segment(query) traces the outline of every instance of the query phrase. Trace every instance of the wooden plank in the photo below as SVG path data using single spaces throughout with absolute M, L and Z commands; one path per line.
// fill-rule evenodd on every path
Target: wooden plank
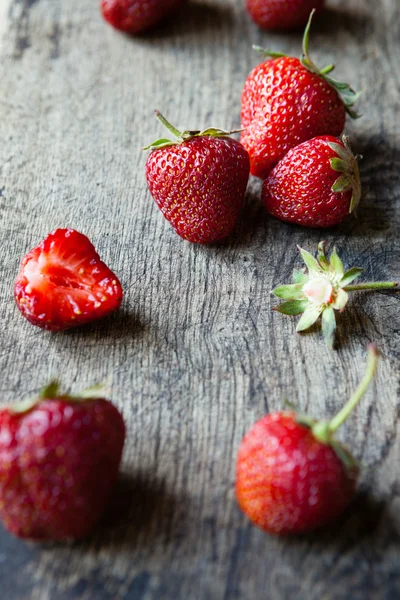
M 123 469 L 125 474 L 113 519 L 88 541 L 70 546 L 24 544 L 0 532 L 0 576 L 5 600 L 234 599 L 389 599 L 400 598 L 398 437 L 400 332 L 399 295 L 357 294 L 340 320 L 339 352 L 329 352 L 318 335 L 295 336 L 295 322 L 272 312 L 271 288 L 290 279 L 293 267 L 299 265 L 296 243 L 312 251 L 321 237 L 338 246 L 347 265 L 366 265 L 365 279 L 396 278 L 399 270 L 399 103 L 400 24 L 398 0 L 335 1 L 312 33 L 312 47 L 316 62 L 336 60 L 339 76 L 365 91 L 362 103 L 363 118 L 348 127 L 355 149 L 365 157 L 361 164 L 363 185 L 370 188 L 356 218 L 328 232 L 303 230 L 268 218 L 259 202 L 260 182 L 251 181 L 242 221 L 231 239 L 219 247 L 192 246 L 176 236 L 156 208 L 147 191 L 144 176 L 145 155 L 139 149 L 161 134 L 151 110 L 159 107 L 176 125 L 192 128 L 213 125 L 229 128 L 239 126 L 240 91 L 247 73 L 258 60 L 251 50 L 252 42 L 298 55 L 301 34 L 282 35 L 261 33 L 245 15 L 242 1 L 193 2 L 153 33 L 131 40 L 103 24 L 96 2 L 77 0 L 11 0 L 8 9 L 4 30 L 0 67 L 0 230 L 2 275 L 0 312 L 2 317 L 1 396 L 4 402 L 31 395 L 54 374 L 76 389 L 113 375 L 113 399 L 127 417 L 128 433 Z M 303 539 L 281 540 L 265 536 L 249 524 L 236 507 L 233 491 L 235 454 L 244 431 L 266 411 L 280 408 L 285 397 L 316 416 L 334 414 L 363 375 L 366 344 L 374 339 L 383 353 L 377 381 L 341 434 L 364 464 L 359 500 L 340 522 L 329 530 Z M 19 315 L 12 299 L 12 285 L 21 256 L 58 225 L 74 227 L 90 236 L 106 262 L 120 274 L 126 293 L 122 312 L 81 331 L 52 335 L 31 327 Z

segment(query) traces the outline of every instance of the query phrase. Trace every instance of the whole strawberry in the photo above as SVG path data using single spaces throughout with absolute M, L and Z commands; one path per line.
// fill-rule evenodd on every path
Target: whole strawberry
M 115 28 L 124 32 L 132 34 L 136 34 L 144 31 L 152 27 L 161 21 L 187 0 L 101 0 L 101 9 L 104 19 Z
M 78 397 L 60 394 L 57 383 L 52 383 L 44 390 L 38 399 L 0 408 L 0 516 L 9 532 L 19 537 L 46 540 L 65 540 L 81 538 L 90 533 L 103 514 L 116 483 L 125 437 L 125 427 L 123 419 L 118 410 L 107 400 L 97 397 L 94 389 Z
M 156 110 L 157 117 L 176 137 L 177 141 L 162 139 L 147 147 L 152 149 L 146 163 L 146 178 L 150 192 L 164 216 L 172 225 L 179 235 L 190 242 L 211 243 L 224 239 L 231 233 L 238 219 L 242 206 L 249 176 L 249 157 L 247 152 L 239 142 L 226 136 L 233 133 L 211 128 L 203 131 L 191 131 L 179 132 Z
M 268 30 L 287 30 L 302 27 L 306 24 L 312 9 L 321 10 L 324 5 L 324 0 L 247 0 L 247 9 L 254 21 L 262 28 Z
M 357 159 L 352 153 L 346 138 L 343 136 L 343 142 L 331 136 L 320 136 L 302 143 L 289 151 L 277 164 L 264 182 L 262 190 L 262 199 L 268 212 L 281 220 L 309 227 L 328 227 L 338 224 L 357 208 L 360 199 L 361 187 Z
M 256 67 L 247 78 L 242 95 L 241 119 L 243 131 L 240 140 L 249 153 L 251 165 L 251 174 L 264 179 L 278 161 L 293 147 L 316 136 L 327 135 L 340 136 L 344 128 L 346 112 L 353 117 L 358 116 L 350 109 L 359 96 L 349 86 L 338 82 L 327 75 L 334 67 L 330 65 L 320 70 L 311 60 L 308 54 L 308 42 L 312 13 L 303 37 L 303 55 L 301 60 L 276 53 L 265 51 L 266 56 L 272 57 Z
M 123 296 L 121 284 L 115 274 L 102 262 L 93 245 L 86 236 L 72 229 L 57 229 L 51 233 L 36 247 L 23 258 L 14 289 L 14 294 L 17 305 L 22 314 L 33 324 L 44 329 L 56 331 L 78 326 L 104 317 L 119 307 Z
M 242 440 L 237 457 L 236 482 L 236 494 L 239 505 L 252 522 L 267 532 L 277 534 L 298 534 L 326 525 L 341 514 L 351 501 L 355 491 L 358 474 L 358 466 L 351 454 L 334 438 L 334 434 L 362 397 L 375 372 L 377 361 L 377 350 L 373 345 L 369 351 L 369 361 L 366 376 L 344 408 L 329 422 L 319 421 L 297 414 L 293 410 L 269 414 L 254 424 Z

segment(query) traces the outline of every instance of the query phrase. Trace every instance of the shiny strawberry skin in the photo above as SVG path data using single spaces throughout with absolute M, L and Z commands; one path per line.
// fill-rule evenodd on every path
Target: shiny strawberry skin
M 320 136 L 301 144 L 290 150 L 284 158 L 278 163 L 264 182 L 262 190 L 262 200 L 268 212 L 281 220 L 309 227 L 317 227 L 324 228 L 336 225 L 345 219 L 349 213 L 352 190 L 336 193 L 331 189 L 340 174 L 331 167 L 329 160 L 338 156 L 328 145 L 328 141 L 344 146 L 340 140 L 331 136 Z
M 247 9 L 254 21 L 262 28 L 268 30 L 287 30 L 302 27 L 306 24 L 311 11 L 315 8 L 318 13 L 323 7 L 326 0 L 247 0 Z
M 332 135 L 336 137 L 342 133 L 345 122 L 345 106 L 335 89 L 322 78 L 306 69 L 296 57 L 283 57 L 265 61 L 254 69 L 247 78 L 242 95 L 241 119 L 244 130 L 241 135 L 241 142 L 250 154 L 251 174 L 264 179 L 279 160 L 293 147 L 309 139 L 322 135 Z
M 61 398 L 42 401 L 27 413 L 17 414 L 6 408 L 0 409 L 0 516 L 9 531 L 18 537 L 48 540 L 64 540 L 81 538 L 89 534 L 103 514 L 116 482 L 125 438 L 125 426 L 121 414 L 109 401 L 102 399 L 92 399 L 77 403 L 67 402 Z
M 240 507 L 253 523 L 267 532 L 277 534 L 294 534 L 306 532 L 325 525 L 340 515 L 349 504 L 354 494 L 357 476 L 354 470 L 348 472 L 330 445 L 322 443 L 316 439 L 310 429 L 296 422 L 296 415 L 288 411 L 269 414 L 254 424 L 242 440 L 238 454 L 236 472 L 236 496 Z
M 84 324 L 103 317 L 118 308 L 122 301 L 123 293 L 121 285 L 115 274 L 102 262 L 93 245 L 86 236 L 72 229 L 57 229 L 51 233 L 36 247 L 23 258 L 14 289 L 14 294 L 17 305 L 22 314 L 33 324 L 44 329 L 56 331 Z
M 124 32 L 132 34 L 136 34 L 151 28 L 184 3 L 187 0 L 101 0 L 101 9 L 104 19 L 115 28 Z
M 181 237 L 191 242 L 202 243 L 212 243 L 227 237 L 232 231 L 240 214 L 248 181 L 250 167 L 248 153 L 238 141 L 230 138 L 199 136 L 190 139 L 180 144 L 152 151 L 147 159 L 146 168 L 146 177 L 150 192 L 163 214 Z

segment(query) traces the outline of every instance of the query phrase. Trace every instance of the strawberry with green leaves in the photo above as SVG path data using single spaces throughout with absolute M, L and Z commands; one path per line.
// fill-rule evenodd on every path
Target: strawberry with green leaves
M 116 483 L 125 439 L 125 425 L 122 415 L 112 403 L 102 397 L 102 388 L 98 386 L 74 396 L 60 392 L 58 382 L 52 382 L 37 398 L 1 407 L 0 412 L 0 516 L 7 530 L 17 536 L 24 538 L 59 541 L 83 538 L 90 533 L 103 515 Z
M 264 182 L 262 190 L 262 200 L 268 212 L 281 220 L 308 227 L 331 227 L 341 222 L 358 207 L 361 195 L 361 186 L 357 161 L 350 148 L 347 138 L 343 136 L 343 141 L 331 136 L 319 136 L 292 148 L 277 164 Z
M 357 116 L 352 107 L 360 96 L 349 85 L 335 80 L 329 75 L 335 66 L 329 65 L 321 69 L 313 63 L 309 55 L 309 34 L 312 12 L 303 37 L 303 55 L 300 59 L 269 51 L 262 51 L 267 60 L 255 68 L 249 75 L 245 83 L 242 95 L 241 120 L 243 131 L 241 135 L 241 142 L 250 154 L 251 173 L 256 176 L 265 179 L 272 169 L 290 149 L 307 140 L 323 135 L 341 136 L 344 128 L 346 113 L 353 118 Z
M 238 452 L 236 470 L 236 495 L 239 506 L 252 522 L 266 532 L 281 535 L 305 533 L 328 524 L 338 517 L 348 506 L 353 498 L 359 473 L 358 464 L 349 451 L 335 438 L 335 433 L 354 409 L 364 394 L 376 370 L 378 354 L 375 346 L 370 345 L 366 375 L 350 399 L 334 418 L 328 421 L 319 421 L 296 412 L 292 409 L 267 415 L 254 424 L 244 437 Z
M 301 270 L 296 270 L 293 275 L 294 284 L 281 285 L 273 290 L 274 295 L 285 301 L 274 309 L 285 315 L 302 315 L 297 325 L 296 332 L 302 332 L 309 328 L 321 317 L 322 332 L 328 345 L 333 349 L 336 326 L 335 310 L 343 311 L 349 299 L 349 292 L 367 290 L 386 290 L 395 288 L 398 284 L 394 282 L 374 282 L 355 284 L 351 284 L 362 272 L 363 268 L 355 267 L 345 271 L 341 260 L 334 248 L 328 261 L 325 250 L 325 242 L 319 242 L 317 259 L 304 249 L 299 248 L 302 257 L 308 269 L 308 274 Z
M 239 142 L 229 137 L 232 132 L 211 128 L 203 131 L 179 131 L 168 122 L 157 110 L 157 117 L 175 137 L 174 141 L 163 138 L 158 140 L 146 148 L 152 150 L 146 162 L 146 179 L 151 194 L 164 216 L 181 237 L 191 242 L 204 244 L 216 242 L 225 238 L 232 232 L 238 219 L 243 203 L 248 180 L 250 167 L 248 153 Z

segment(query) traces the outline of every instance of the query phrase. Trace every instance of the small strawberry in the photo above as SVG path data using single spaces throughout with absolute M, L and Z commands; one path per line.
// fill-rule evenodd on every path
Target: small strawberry
M 268 30 L 287 30 L 305 26 L 311 10 L 315 8 L 318 12 L 324 7 L 325 0 L 247 0 L 247 9 L 254 21 L 262 28 Z
M 264 179 L 277 162 L 293 147 L 316 136 L 325 135 L 339 136 L 344 129 L 346 111 L 353 118 L 357 116 L 351 108 L 359 96 L 349 85 L 336 81 L 327 75 L 334 69 L 333 65 L 320 69 L 312 62 L 308 54 L 309 32 L 313 13 L 312 12 L 303 37 L 303 55 L 300 59 L 273 52 L 265 51 L 263 55 L 271 57 L 255 68 L 247 78 L 242 95 L 241 117 L 243 132 L 240 140 L 249 153 L 251 165 L 251 174 Z
M 334 435 L 339 426 L 344 422 L 364 394 L 375 372 L 378 355 L 375 346 L 370 346 L 367 373 L 350 400 L 332 420 L 319 422 L 309 417 L 297 414 L 293 410 L 269 414 L 254 424 L 242 440 L 237 457 L 236 478 L 236 496 L 240 507 L 252 522 L 267 532 L 277 534 L 295 534 L 304 533 L 327 524 L 340 515 L 350 503 L 354 494 L 359 471 L 357 463 L 348 450 L 335 439 Z
M 262 199 L 268 212 L 279 219 L 308 227 L 328 227 L 338 224 L 357 208 L 360 199 L 361 187 L 357 159 L 352 153 L 346 138 L 343 136 L 343 142 L 331 136 L 320 136 L 307 141 L 291 149 L 277 164 L 264 182 L 262 190 Z
M 302 257 L 308 269 L 308 274 L 298 270 L 294 271 L 293 276 L 294 284 L 282 285 L 274 289 L 272 293 L 285 301 L 274 309 L 286 315 L 297 315 L 302 314 L 295 331 L 302 332 L 310 327 L 322 316 L 322 332 L 328 345 L 333 348 L 336 325 L 334 310 L 343 311 L 349 299 L 348 292 L 367 290 L 387 290 L 397 287 L 397 282 L 372 282 L 349 285 L 363 272 L 362 268 L 354 267 L 345 272 L 342 262 L 334 248 L 328 262 L 325 250 L 325 242 L 321 242 L 318 246 L 318 256 L 316 260 L 309 252 L 299 248 Z
M 115 28 L 124 32 L 132 34 L 136 34 L 144 31 L 152 27 L 161 21 L 187 0 L 101 0 L 101 9 L 104 19 Z
M 88 390 L 79 397 L 60 394 L 57 383 L 53 382 L 42 393 L 39 398 L 0 408 L 0 515 L 7 530 L 19 537 L 47 540 L 64 540 L 81 538 L 90 533 L 103 514 L 116 482 L 125 438 L 125 425 L 120 412 L 109 401 L 99 397 L 98 389 Z
M 14 289 L 15 300 L 20 311 L 31 323 L 44 329 L 56 331 L 84 324 L 105 316 L 118 308 L 121 303 L 123 294 L 121 285 L 115 274 L 102 262 L 93 245 L 86 236 L 72 229 L 57 229 L 51 233 L 36 247 L 23 258 Z
M 178 140 L 174 142 L 163 138 L 146 148 L 152 149 L 146 164 L 146 177 L 150 192 L 164 216 L 172 225 L 179 235 L 190 242 L 204 243 L 213 243 L 227 237 L 232 231 L 237 221 L 243 202 L 249 176 L 249 160 L 248 153 L 239 142 L 228 137 L 232 133 L 212 128 L 202 131 L 189 131 L 179 132 L 156 110 L 156 115 Z

